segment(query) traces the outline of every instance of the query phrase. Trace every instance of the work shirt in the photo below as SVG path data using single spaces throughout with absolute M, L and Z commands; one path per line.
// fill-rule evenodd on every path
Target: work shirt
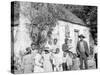
M 85 52 L 84 43 L 82 40 L 80 43 L 80 48 L 81 50 L 79 51 L 84 52 Z
M 87 42 L 83 40 L 84 41 L 78 41 L 77 46 L 77 50 L 76 48 L 78 55 L 79 55 L 83 57 L 84 57 L 84 58 L 89 56 L 89 51 Z

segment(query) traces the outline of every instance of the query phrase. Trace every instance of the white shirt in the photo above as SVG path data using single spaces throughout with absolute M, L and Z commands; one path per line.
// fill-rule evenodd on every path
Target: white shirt
M 54 65 L 58 65 L 62 64 L 62 55 L 61 57 L 60 53 L 56 54 L 53 54 L 54 57 L 53 60 Z
M 44 72 L 52 72 L 53 70 L 52 69 L 52 65 L 50 61 L 51 55 L 50 53 L 46 54 L 43 55 L 44 59 L 43 64 Z

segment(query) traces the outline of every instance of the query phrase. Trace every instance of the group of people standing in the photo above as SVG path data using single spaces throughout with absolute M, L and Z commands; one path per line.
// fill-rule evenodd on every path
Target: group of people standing
M 70 51 L 70 49 L 73 47 L 69 47 L 68 44 L 68 38 L 65 38 L 65 42 L 62 46 L 62 56 L 60 51 L 60 49 L 57 45 L 58 40 L 56 37 L 53 42 L 54 47 L 51 48 L 47 47 L 38 48 L 35 43 L 32 43 L 30 47 L 26 48 L 26 50 L 23 57 L 21 63 L 22 61 L 22 67 L 23 65 L 22 69 L 23 73 L 39 72 L 46 72 L 61 71 L 74 70 L 74 68 L 79 67 L 76 70 L 79 68 L 80 69 L 84 69 L 83 65 L 84 63 L 85 69 L 88 69 L 87 59 L 89 56 L 89 51 L 87 42 L 82 39 L 86 38 L 82 35 L 79 36 L 80 40 L 81 41 L 78 41 L 76 49 L 77 54 L 76 52 L 76 54 Z M 78 57 L 80 62 L 77 62 L 77 59 Z M 75 66 L 76 65 L 78 66 Z
M 63 56 L 60 55 L 60 50 L 58 46 L 57 48 L 57 44 L 58 40 L 55 38 L 53 42 L 53 43 L 55 47 L 51 47 L 54 49 L 52 49 L 48 47 L 44 47 L 41 49 L 37 47 L 35 43 L 32 43 L 30 47 L 26 48 L 26 52 L 25 50 L 21 63 L 22 63 L 22 72 L 24 73 L 39 72 L 47 72 L 60 71 L 64 71 L 71 69 L 71 68 L 68 69 L 68 64 L 67 66 L 68 62 L 70 62 L 71 57 L 66 53 L 68 52 L 63 52 Z M 67 40 L 64 41 L 67 42 Z M 62 48 L 63 50 L 63 47 Z

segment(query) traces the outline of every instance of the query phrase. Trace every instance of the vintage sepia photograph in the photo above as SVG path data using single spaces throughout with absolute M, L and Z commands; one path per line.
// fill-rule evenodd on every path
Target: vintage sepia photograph
M 11 2 L 11 73 L 18 74 L 32 73 L 51 72 L 61 72 L 65 71 L 84 70 L 88 70 L 97 69 L 98 67 L 98 49 L 97 47 L 98 43 L 97 32 L 98 34 L 97 27 L 97 16 L 98 8 L 97 6 L 83 5 L 60 4 L 52 3 L 32 2 L 18 1 L 15 1 Z

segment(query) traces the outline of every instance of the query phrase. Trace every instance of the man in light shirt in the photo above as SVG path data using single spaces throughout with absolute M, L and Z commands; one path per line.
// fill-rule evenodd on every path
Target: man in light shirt
M 80 62 L 80 69 L 83 69 L 83 62 L 85 66 L 85 69 L 88 69 L 87 60 L 88 55 L 89 57 L 89 51 L 87 42 L 83 39 L 86 38 L 81 34 L 80 36 L 79 34 L 80 41 L 78 41 L 77 46 L 77 50 L 76 48 L 77 52 L 78 56 L 79 54 Z

